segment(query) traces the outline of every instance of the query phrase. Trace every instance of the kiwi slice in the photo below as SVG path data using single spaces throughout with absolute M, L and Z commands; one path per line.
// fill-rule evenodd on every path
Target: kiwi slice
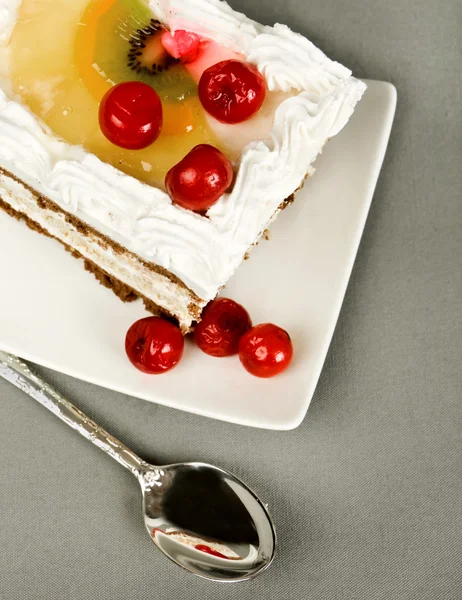
M 161 37 L 165 29 L 159 22 L 152 18 L 152 13 L 142 0 L 115 0 L 98 19 L 95 49 L 95 58 L 98 72 L 106 77 L 107 81 L 115 84 L 125 81 L 135 80 L 144 82 L 151 86 L 158 92 L 162 99 L 171 102 L 182 101 L 189 96 L 197 95 L 197 85 L 183 66 L 166 52 L 161 42 Z
M 136 73 L 143 71 L 150 75 L 157 75 L 180 61 L 170 56 L 166 51 L 161 42 L 161 36 L 165 30 L 159 21 L 151 19 L 150 24 L 143 29 L 138 29 L 136 33 L 131 36 L 130 41 L 130 49 L 128 53 L 128 66 Z

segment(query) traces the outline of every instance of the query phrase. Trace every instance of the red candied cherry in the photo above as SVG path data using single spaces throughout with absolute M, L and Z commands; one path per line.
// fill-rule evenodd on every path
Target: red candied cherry
M 223 357 L 237 354 L 241 337 L 252 325 L 249 315 L 242 305 L 230 299 L 224 298 L 220 298 L 211 302 L 206 308 L 203 313 L 202 319 L 195 328 L 194 335 L 195 341 L 197 345 L 202 351 L 211 356 L 218 357 Z
M 179 328 L 166 320 L 158 317 L 148 317 L 135 322 L 129 329 L 126 336 L 125 347 L 128 357 L 134 366 L 142 372 L 150 374 L 159 374 L 167 372 L 176 366 L 182 358 L 184 347 L 184 338 Z
M 159 136 L 163 125 L 163 113 L 162 104 L 158 94 L 153 88 L 142 82 L 134 81 L 119 84 L 111 88 L 102 99 L 99 109 L 99 120 L 101 131 L 110 142 L 125 149 L 137 150 L 145 148 L 155 142 Z
M 173 34 L 168 31 L 161 36 L 162 44 L 167 52 L 174 58 L 179 59 L 184 63 L 194 62 L 198 54 L 200 45 L 200 38 L 195 33 L 183 30 L 178 30 Z
M 266 97 L 266 87 L 264 79 L 257 69 L 253 65 L 236 60 L 226 60 L 216 64 L 204 71 L 199 83 L 199 96 L 202 104 L 206 111 L 219 121 L 231 124 L 240 123 L 249 119 L 259 111 Z
M 221 151 L 210 145 L 203 144 L 195 147 L 176 165 L 167 173 L 165 183 L 169 194 L 175 203 L 187 209 L 198 212 L 205 212 L 214 205 L 230 186 L 233 179 L 233 170 L 230 162 Z
M 267 323 L 259 325 L 254 327 L 244 334 L 239 343 L 239 357 L 246 370 L 253 375 L 263 378 L 269 378 L 278 375 L 287 369 L 291 362 L 293 357 L 293 347 L 289 334 L 281 328 L 275 325 Z

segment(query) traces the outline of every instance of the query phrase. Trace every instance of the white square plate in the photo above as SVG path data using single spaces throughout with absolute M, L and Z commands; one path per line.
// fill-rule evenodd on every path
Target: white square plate
M 315 166 L 317 171 L 298 195 L 294 205 L 281 214 L 271 229 L 269 242 L 262 241 L 229 284 L 224 294 L 244 304 L 256 323 L 271 321 L 287 329 L 294 340 L 295 361 L 286 373 L 272 380 L 260 380 L 249 375 L 241 366 L 237 358 L 211 359 L 188 342 L 183 362 L 173 371 L 161 376 L 146 376 L 135 370 L 124 355 L 125 330 L 136 320 L 146 315 L 141 303 L 125 305 L 84 271 L 81 261 L 75 260 L 54 241 L 37 234 L 0 211 L 0 347 L 4 350 L 77 378 L 133 396 L 210 417 L 256 427 L 285 430 L 297 427 L 304 418 L 316 386 L 336 324 L 388 142 L 396 105 L 396 89 L 386 82 L 368 81 L 368 89 L 347 127 L 328 144 Z

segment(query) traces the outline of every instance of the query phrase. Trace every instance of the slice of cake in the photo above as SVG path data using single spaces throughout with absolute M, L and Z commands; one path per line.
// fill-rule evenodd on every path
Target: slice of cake
M 40 231 L 57 239 L 84 261 L 87 269 L 125 301 L 142 298 L 148 310 L 174 316 L 185 333 L 190 330 L 205 306 L 231 278 L 248 251 L 312 171 L 311 166 L 326 142 L 344 127 L 366 87 L 347 68 L 330 60 L 307 39 L 280 24 L 269 28 L 254 22 L 218 0 L 68 0 L 65 7 L 55 0 L 4 0 L 1 7 L 0 37 L 0 207 Z M 156 140 L 137 150 L 111 137 L 102 125 L 100 104 L 123 82 L 139 82 L 156 90 L 162 113 Z M 180 200 L 181 193 L 165 177 L 198 147 L 214 147 L 232 167 L 225 191 L 200 211 Z M 206 157 L 201 170 L 211 189 L 216 182 Z M 178 178 L 191 189 L 191 167 L 185 167 Z

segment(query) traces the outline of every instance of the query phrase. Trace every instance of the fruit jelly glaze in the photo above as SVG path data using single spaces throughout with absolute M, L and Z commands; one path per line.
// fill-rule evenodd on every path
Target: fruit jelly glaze
M 48 125 L 52 131 L 70 143 L 82 146 L 105 162 L 138 179 L 163 189 L 165 177 L 169 169 L 176 164 L 196 145 L 206 143 L 218 147 L 232 160 L 237 160 L 243 147 L 250 141 L 269 138 L 275 109 L 287 94 L 271 93 L 259 114 L 247 123 L 231 126 L 220 123 L 204 112 L 197 93 L 198 82 L 204 70 L 221 60 L 243 57 L 211 41 L 203 39 L 194 62 L 184 65 L 169 57 L 160 40 L 165 30 L 154 20 L 148 7 L 140 0 L 77 0 L 66 4 L 66 11 L 56 0 L 22 0 L 10 43 L 11 53 L 11 79 L 14 91 L 30 109 Z M 116 147 L 105 138 L 98 125 L 98 104 L 113 84 L 131 80 L 143 81 L 154 87 L 163 101 L 164 124 L 160 138 L 146 149 L 133 151 Z

